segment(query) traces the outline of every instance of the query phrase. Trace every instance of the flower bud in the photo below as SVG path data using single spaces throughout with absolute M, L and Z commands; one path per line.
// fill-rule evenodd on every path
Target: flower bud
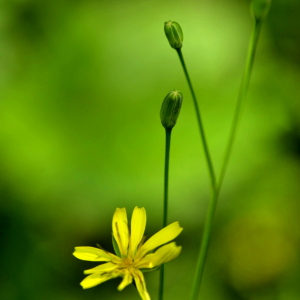
M 183 34 L 182 30 L 180 26 L 177 22 L 167 21 L 169 22 L 165 22 L 164 29 L 166 36 L 169 42 L 171 47 L 175 49 L 181 49 L 182 45 L 183 38 Z
M 162 125 L 167 129 L 170 129 L 174 127 L 176 123 L 177 119 L 179 115 L 182 103 L 183 96 L 181 92 L 175 90 L 171 90 L 167 95 L 164 100 L 162 105 L 160 114 L 161 120 Z
M 265 17 L 266 18 L 270 8 L 272 0 L 252 0 L 252 13 L 256 21 L 259 22 L 264 21 Z

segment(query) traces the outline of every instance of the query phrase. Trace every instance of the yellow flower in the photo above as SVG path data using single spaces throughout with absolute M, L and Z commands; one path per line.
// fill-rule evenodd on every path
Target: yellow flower
M 93 287 L 110 279 L 118 277 L 124 277 L 117 290 L 121 291 L 134 280 L 138 291 L 143 300 L 150 300 L 143 274 L 141 269 L 154 269 L 165 263 L 174 259 L 178 256 L 181 250 L 181 246 L 176 246 L 175 242 L 169 243 L 181 233 L 182 229 L 177 222 L 172 223 L 154 235 L 145 242 L 143 237 L 146 224 L 146 212 L 144 208 L 135 207 L 132 215 L 131 224 L 131 233 L 129 230 L 127 216 L 125 208 L 117 208 L 114 214 L 112 224 L 114 245 L 117 256 L 102 249 L 91 247 L 75 247 L 74 256 L 79 259 L 87 261 L 107 262 L 94 268 L 84 271 L 85 274 L 91 274 L 84 279 L 80 284 L 85 289 Z

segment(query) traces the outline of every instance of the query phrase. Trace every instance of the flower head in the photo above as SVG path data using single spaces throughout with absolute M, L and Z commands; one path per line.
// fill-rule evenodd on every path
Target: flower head
M 268 14 L 269 10 L 270 9 L 272 0 L 252 0 L 252 13 L 256 21 L 257 22 L 261 22 L 265 20 Z
M 182 103 L 183 97 L 182 93 L 176 90 L 171 90 L 167 95 L 164 100 L 161 109 L 160 113 L 161 121 L 162 125 L 167 129 L 172 129 L 175 125 L 177 121 L 180 111 Z
M 171 21 L 166 21 L 164 25 L 164 30 L 167 38 L 169 42 L 171 47 L 178 50 L 181 49 L 183 40 L 183 34 L 182 30 L 180 26 L 177 22 Z
M 181 233 L 182 229 L 177 222 L 172 223 L 154 235 L 145 242 L 144 234 L 146 223 L 146 212 L 144 208 L 135 207 L 132 215 L 131 224 L 131 232 L 129 232 L 126 208 L 117 208 L 114 214 L 112 223 L 114 248 L 117 255 L 108 252 L 102 249 L 91 247 L 76 247 L 73 255 L 79 259 L 89 261 L 106 262 L 96 267 L 83 272 L 89 275 L 81 282 L 81 286 L 85 289 L 93 287 L 110 279 L 118 277 L 124 277 L 118 288 L 118 290 L 122 290 L 134 280 L 138 291 L 143 300 L 150 300 L 143 274 L 143 269 L 153 270 L 165 263 L 176 258 L 179 254 L 181 250 L 181 246 L 176 246 L 175 242 L 168 243 Z

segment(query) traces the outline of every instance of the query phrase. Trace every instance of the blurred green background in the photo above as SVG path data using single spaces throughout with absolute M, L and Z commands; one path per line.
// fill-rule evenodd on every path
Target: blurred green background
M 129 216 L 135 206 L 146 207 L 148 219 L 146 233 L 149 237 L 162 227 L 162 209 L 164 154 L 164 130 L 160 123 L 159 112 L 164 96 L 173 88 L 180 90 L 184 96 L 181 114 L 172 135 L 170 170 L 170 199 L 169 222 L 179 221 L 184 230 L 176 242 L 183 246 L 182 255 L 166 266 L 166 299 L 186 299 L 191 291 L 196 259 L 209 198 L 209 180 L 191 97 L 176 52 L 170 48 L 163 31 L 164 22 L 171 19 L 180 23 L 184 32 L 183 52 L 198 98 L 215 167 L 219 170 L 227 140 L 245 60 L 252 22 L 249 12 L 249 1 L 239 0 L 164 1 L 44 0 L 2 0 L 0 4 L 0 191 L 1 195 L 0 206 L 0 298 L 6 300 L 140 299 L 132 284 L 121 293 L 117 291 L 118 278 L 89 290 L 83 290 L 78 283 L 84 278 L 83 271 L 97 264 L 77 260 L 71 255 L 75 246 L 94 246 L 98 243 L 111 252 L 111 220 L 116 207 L 126 207 Z M 300 135 L 300 4 L 298 0 L 274 1 L 260 39 L 249 92 L 238 136 L 223 187 L 215 220 L 212 239 L 199 299 L 213 300 L 276 299 L 292 300 L 300 297 L 299 221 Z M 145 273 L 148 289 L 152 299 L 157 299 L 158 272 Z

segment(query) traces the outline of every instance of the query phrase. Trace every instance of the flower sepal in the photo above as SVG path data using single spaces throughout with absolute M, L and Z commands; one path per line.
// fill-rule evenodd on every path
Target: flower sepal
M 157 266 L 157 267 L 151 269 L 145 268 L 138 269 L 143 273 L 145 273 L 155 271 L 161 268 L 159 267 L 161 266 Z
M 121 254 L 117 243 L 115 239 L 113 233 L 112 236 L 112 242 L 114 250 L 116 255 L 121 258 Z

